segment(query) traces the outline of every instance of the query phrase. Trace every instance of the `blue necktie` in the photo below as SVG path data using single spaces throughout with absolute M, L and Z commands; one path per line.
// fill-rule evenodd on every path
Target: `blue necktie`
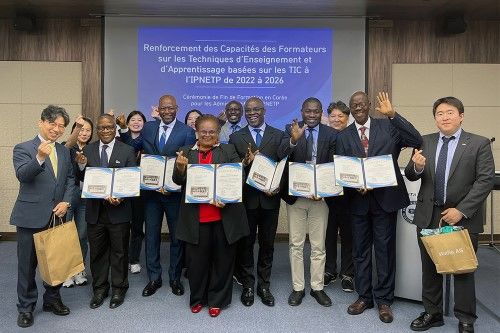
M 102 148 L 101 152 L 100 161 L 101 167 L 103 167 L 107 168 L 108 166 L 108 156 L 106 150 L 108 147 L 108 145 L 103 145 Z
M 163 133 L 160 138 L 159 145 L 160 151 L 163 151 L 163 149 L 166 143 L 167 139 L 167 132 L 168 126 L 166 125 L 164 125 L 162 126 L 164 130 Z
M 309 133 L 306 139 L 306 161 L 312 161 L 313 150 L 314 142 L 313 134 L 314 128 L 308 128 L 306 129 L 310 132 Z
M 452 140 L 456 138 L 453 136 L 447 138 L 443 136 L 442 138 L 443 142 L 438 158 L 436 168 L 435 179 L 434 194 L 434 198 L 435 204 L 440 205 L 444 205 L 445 201 L 445 186 L 446 178 L 445 180 L 446 172 L 447 159 L 448 149 L 448 145 L 451 139 Z
M 259 128 L 255 128 L 257 129 L 253 129 L 256 133 L 255 142 L 257 147 L 259 147 L 261 143 L 262 137 L 262 135 L 260 133 L 261 129 Z
M 238 130 L 239 130 L 239 125 L 235 124 L 231 125 L 232 130 L 231 134 Z

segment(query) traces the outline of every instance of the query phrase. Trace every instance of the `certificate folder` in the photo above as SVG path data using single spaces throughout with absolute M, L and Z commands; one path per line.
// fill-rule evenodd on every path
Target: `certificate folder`
M 334 173 L 335 167 L 333 162 L 320 164 L 289 162 L 289 186 L 288 191 L 289 195 L 303 197 L 309 197 L 313 196 L 318 197 L 327 197 L 343 195 L 343 188 L 335 183 L 335 178 Z
M 121 198 L 132 197 L 136 197 L 140 195 L 140 167 L 109 168 L 92 167 L 86 167 L 84 181 L 81 197 L 89 199 L 97 198 L 102 199 L 109 197 Z
M 246 183 L 259 190 L 265 192 L 274 192 L 279 188 L 284 169 L 286 165 L 287 157 L 278 162 L 277 162 L 262 154 L 258 153 L 254 158 L 247 178 Z
M 221 164 L 188 164 L 187 168 L 186 185 L 186 190 L 185 203 L 211 203 L 218 201 L 225 203 L 229 203 L 242 202 L 242 188 L 243 172 L 241 163 L 225 163 Z
M 397 181 L 392 156 L 393 155 L 389 154 L 388 155 L 372 156 L 374 157 L 362 158 L 336 155 L 334 156 L 335 164 L 335 172 L 336 182 L 343 187 L 372 189 L 377 188 L 393 186 L 397 186 Z
M 175 157 L 168 157 L 159 155 L 141 154 L 141 178 L 140 187 L 144 190 L 158 190 L 163 187 L 164 190 L 170 192 L 180 192 L 181 187 L 174 183 L 172 179 L 173 169 L 175 165 Z

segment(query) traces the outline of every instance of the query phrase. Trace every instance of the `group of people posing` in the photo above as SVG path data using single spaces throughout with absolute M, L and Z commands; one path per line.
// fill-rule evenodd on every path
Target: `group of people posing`
M 301 120 L 294 120 L 282 130 L 272 127 L 266 120 L 266 107 L 261 99 L 253 96 L 243 103 L 232 101 L 225 106 L 224 119 L 193 110 L 186 115 L 185 124 L 176 118 L 178 107 L 174 96 L 166 95 L 160 97 L 154 120 L 149 122 L 141 112 L 133 111 L 127 117 L 104 114 L 98 118 L 96 127 L 98 140 L 91 143 L 93 124 L 89 118 L 81 118 L 74 124 L 71 137 L 65 145 L 57 143 L 69 122 L 68 114 L 62 107 L 50 106 L 42 111 L 38 136 L 14 147 L 14 167 L 21 186 L 11 217 L 11 224 L 16 226 L 18 241 L 18 325 L 25 328 L 32 325 L 37 296 L 35 273 L 37 265 L 32 235 L 46 228 L 52 215 L 75 220 L 84 259 L 89 248 L 93 295 L 88 306 L 93 309 L 100 307 L 111 293 L 109 308 L 116 308 L 124 302 L 128 286 L 128 271 L 138 274 L 141 270 L 139 260 L 143 237 L 145 245 L 146 268 L 149 281 L 142 291 L 143 297 L 151 297 L 163 284 L 160 250 L 162 221 L 166 216 L 170 240 L 168 280 L 172 293 L 179 296 L 185 294 L 181 278 L 183 267 L 189 283 L 191 312 L 198 313 L 206 306 L 210 316 L 217 317 L 231 302 L 234 278 L 241 286 L 241 304 L 252 307 L 256 294 L 266 306 L 276 305 L 271 286 L 271 272 L 281 199 L 286 203 L 292 288 L 288 300 L 289 306 L 299 306 L 305 296 L 304 247 L 307 234 L 310 242 L 310 295 L 322 306 L 332 306 L 332 301 L 323 288 L 339 278 L 343 291 L 358 293 L 358 299 L 346 309 L 350 315 L 358 315 L 377 305 L 380 321 L 392 323 L 396 265 L 396 220 L 398 210 L 410 205 L 408 194 L 397 161 L 402 148 L 410 147 L 415 150 L 404 173 L 411 180 L 422 179 L 414 220 L 422 261 L 424 312 L 410 324 L 411 329 L 419 331 L 443 325 L 442 304 L 442 276 L 438 273 L 417 235 L 421 228 L 436 228 L 440 220 L 452 225 L 461 225 L 469 230 L 473 245 L 477 249 L 478 235 L 482 230 L 482 205 L 493 185 L 494 163 L 488 139 L 464 131 L 461 127 L 464 116 L 463 102 L 453 97 L 444 97 L 435 102 L 432 111 L 439 132 L 422 137 L 412 124 L 394 110 L 386 93 L 378 93 L 376 110 L 383 118 L 370 117 L 371 104 L 366 93 L 359 91 L 350 96 L 349 107 L 340 101 L 329 105 L 326 124 L 322 124 L 323 106 L 316 97 L 307 98 L 301 105 Z M 187 204 L 185 200 L 187 164 L 243 163 L 243 174 L 248 174 L 257 152 L 277 161 L 287 157 L 289 162 L 321 164 L 334 161 L 334 155 L 365 157 L 391 154 L 398 185 L 370 190 L 344 188 L 344 195 L 328 198 L 291 196 L 288 192 L 288 173 L 286 167 L 279 188 L 272 192 L 260 191 L 242 181 L 243 199 L 241 203 Z M 176 157 L 172 180 L 182 188 L 181 192 L 144 191 L 136 198 L 81 199 L 81 187 L 87 167 L 126 167 L 139 165 L 141 153 Z M 455 276 L 455 314 L 459 320 L 459 332 L 471 332 L 476 318 L 474 284 L 474 272 Z M 45 284 L 43 310 L 66 316 L 71 310 L 61 302 L 59 288 Z M 86 273 L 82 272 L 63 283 L 67 286 L 87 284 Z M 337 238 L 340 233 L 341 261 L 337 268 Z M 372 247 L 376 263 L 376 279 L 372 281 Z M 254 243 L 258 242 L 257 264 L 254 263 Z M 354 120 L 349 126 L 349 114 Z

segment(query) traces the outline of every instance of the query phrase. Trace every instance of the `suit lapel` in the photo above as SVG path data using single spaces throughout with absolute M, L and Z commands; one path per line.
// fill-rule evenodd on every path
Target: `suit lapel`
M 260 151 L 261 150 L 269 143 L 272 137 L 272 128 L 268 125 L 266 123 L 266 127 L 264 132 L 263 135 L 260 146 L 258 147 Z
M 376 137 L 379 131 L 378 123 L 372 119 L 371 120 L 371 128 L 369 129 L 368 150 L 367 156 L 372 156 L 373 152 L 373 147 L 377 146 L 375 144 Z M 361 145 L 361 141 L 358 136 L 358 140 Z
M 468 142 L 469 144 L 470 136 L 466 132 L 462 130 L 459 141 L 457 144 L 450 168 L 449 173 L 448 179 L 450 179 L 458 164 L 463 154 L 467 147 Z
M 358 153 L 358 157 L 364 157 L 364 150 L 361 144 L 360 138 L 357 132 L 357 130 L 354 122 L 351 126 L 351 130 L 350 130 L 352 139 L 351 137 L 352 142 L 354 142 L 356 147 L 357 147 Z
M 60 171 L 63 170 L 63 155 L 64 157 L 63 150 L 63 146 L 59 144 L 56 143 L 55 145 L 57 156 L 57 162 L 58 174 L 60 174 Z M 56 180 L 60 178 L 58 177 L 56 177 Z
M 256 149 L 256 145 L 250 132 L 250 130 L 249 126 L 247 126 L 241 130 L 241 134 L 242 138 L 247 144 L 247 146 L 250 145 L 252 146 L 252 151 Z
M 222 152 L 220 151 L 223 149 L 219 146 L 212 149 L 212 164 L 216 164 L 220 163 L 220 162 L 222 158 Z
M 174 120 L 174 127 L 172 128 L 168 138 L 163 148 L 162 155 L 166 155 L 164 153 L 167 149 L 168 146 L 174 141 L 175 141 L 176 137 L 179 136 L 179 124 L 175 124 L 177 123 L 177 120 Z
M 316 154 L 316 161 L 321 160 L 320 157 L 320 155 L 323 151 L 323 147 L 325 143 L 325 139 L 326 131 L 324 130 L 322 130 L 322 124 L 319 124 L 318 129 L 317 145 Z
M 148 138 L 153 144 L 156 150 L 157 155 L 158 154 L 161 154 L 159 147 L 159 131 L 160 121 L 156 121 L 155 123 L 156 127 L 155 126 L 154 130 L 149 133 L 149 138 Z
M 436 154 L 437 146 L 439 138 L 439 133 L 435 133 L 431 140 L 431 141 L 428 146 L 429 151 L 427 155 L 425 151 L 423 153 L 425 157 L 426 155 L 429 162 L 430 172 L 432 181 L 434 182 L 435 174 L 436 162 L 435 158 Z

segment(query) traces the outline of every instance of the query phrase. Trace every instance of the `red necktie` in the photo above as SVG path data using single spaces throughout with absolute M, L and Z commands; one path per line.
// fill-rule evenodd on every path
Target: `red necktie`
M 363 127 L 360 127 L 361 134 L 360 139 L 361 137 L 361 142 L 364 149 L 365 155 L 366 156 L 368 156 L 368 151 L 369 141 L 366 135 L 365 136 L 366 127 L 362 126 Z

